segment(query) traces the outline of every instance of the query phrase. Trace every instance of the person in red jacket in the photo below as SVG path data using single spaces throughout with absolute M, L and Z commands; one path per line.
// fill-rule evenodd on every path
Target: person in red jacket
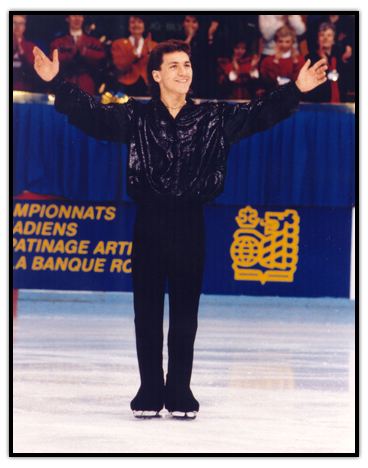
M 26 29 L 27 15 L 14 15 L 13 18 L 13 90 L 22 91 L 34 91 L 34 82 L 36 75 L 34 71 L 34 60 L 33 49 L 36 45 L 31 42 L 26 41 L 24 37 L 24 33 Z
M 56 48 L 59 54 L 60 67 L 62 76 L 68 81 L 77 85 L 84 91 L 92 95 L 97 95 L 97 74 L 101 64 L 106 55 L 103 44 L 98 39 L 85 35 L 82 29 L 84 20 L 84 15 L 70 15 L 65 19 L 69 25 L 69 34 L 53 41 L 50 46 L 51 55 Z
M 220 94 L 220 99 L 252 99 L 256 97 L 256 93 L 259 75 L 258 66 L 260 58 L 257 54 L 252 57 L 246 55 L 246 41 L 238 41 L 233 49 L 231 58 L 218 58 L 218 82 Z
M 128 38 L 121 38 L 116 40 L 112 43 L 111 52 L 117 81 L 116 90 L 129 95 L 140 96 L 146 96 L 148 92 L 148 82 L 146 70 L 150 52 L 158 44 L 152 40 L 151 33 L 145 34 L 148 23 L 148 17 L 145 15 L 130 15 L 129 20 L 128 27 L 130 35 Z
M 305 62 L 303 56 L 298 53 L 298 50 L 295 45 L 297 40 L 295 31 L 290 26 L 283 26 L 276 31 L 275 38 L 276 43 L 275 48 L 274 55 L 267 57 L 262 61 L 260 70 L 262 79 L 267 93 L 271 92 L 279 86 L 290 81 L 295 81 L 299 73 Z

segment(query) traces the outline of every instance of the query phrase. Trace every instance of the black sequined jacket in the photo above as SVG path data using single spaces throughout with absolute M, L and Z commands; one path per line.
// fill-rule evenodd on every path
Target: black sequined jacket
M 53 81 L 53 89 L 55 93 L 55 107 L 58 112 L 68 115 L 68 121 L 90 136 L 102 140 L 124 143 L 128 146 L 127 194 L 137 203 L 152 202 L 198 204 L 213 200 L 223 192 L 226 174 L 226 167 L 230 146 L 241 140 L 259 132 L 267 130 L 295 113 L 298 109 L 301 93 L 293 81 L 279 88 L 268 97 L 247 103 L 207 102 L 195 104 L 190 98 L 174 119 L 160 100 L 152 100 L 144 104 L 132 98 L 125 104 L 114 103 L 103 105 L 75 86 L 57 77 Z

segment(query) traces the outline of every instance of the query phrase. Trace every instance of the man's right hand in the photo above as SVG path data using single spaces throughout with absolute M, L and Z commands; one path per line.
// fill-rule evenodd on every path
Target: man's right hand
M 58 50 L 56 48 L 53 52 L 53 60 L 51 61 L 39 48 L 35 46 L 33 52 L 35 58 L 34 63 L 34 67 L 39 76 L 45 81 L 49 82 L 58 74 L 59 70 Z

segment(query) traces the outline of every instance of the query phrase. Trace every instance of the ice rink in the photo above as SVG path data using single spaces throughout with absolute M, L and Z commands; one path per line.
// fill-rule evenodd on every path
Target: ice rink
M 132 297 L 131 293 L 89 293 L 20 291 L 17 315 L 14 319 L 13 360 L 13 454 L 123 454 L 173 454 L 208 454 L 245 454 L 354 454 L 355 447 L 355 302 L 348 299 L 316 299 L 202 295 L 191 389 L 202 406 L 194 421 L 176 421 L 164 410 L 160 419 L 138 420 L 133 417 L 129 405 L 139 386 L 139 379 L 135 347 Z M 168 362 L 164 345 L 164 366 Z

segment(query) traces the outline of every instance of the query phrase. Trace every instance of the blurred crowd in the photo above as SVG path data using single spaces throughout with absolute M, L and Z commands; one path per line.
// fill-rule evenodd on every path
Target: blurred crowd
M 355 15 L 179 15 L 136 15 L 13 15 L 13 90 L 48 93 L 47 84 L 38 78 L 33 68 L 33 48 L 36 44 L 51 58 L 54 49 L 58 49 L 61 75 L 68 81 L 76 84 L 91 95 L 100 96 L 108 93 L 114 96 L 122 94 L 139 97 L 148 96 L 146 66 L 150 52 L 156 44 L 168 39 L 181 39 L 190 44 L 193 71 L 192 98 L 204 99 L 248 100 L 270 93 L 277 87 L 291 80 L 295 80 L 306 60 L 310 59 L 313 64 L 323 57 L 328 60 L 327 82 L 304 96 L 305 102 L 335 103 L 355 102 Z

